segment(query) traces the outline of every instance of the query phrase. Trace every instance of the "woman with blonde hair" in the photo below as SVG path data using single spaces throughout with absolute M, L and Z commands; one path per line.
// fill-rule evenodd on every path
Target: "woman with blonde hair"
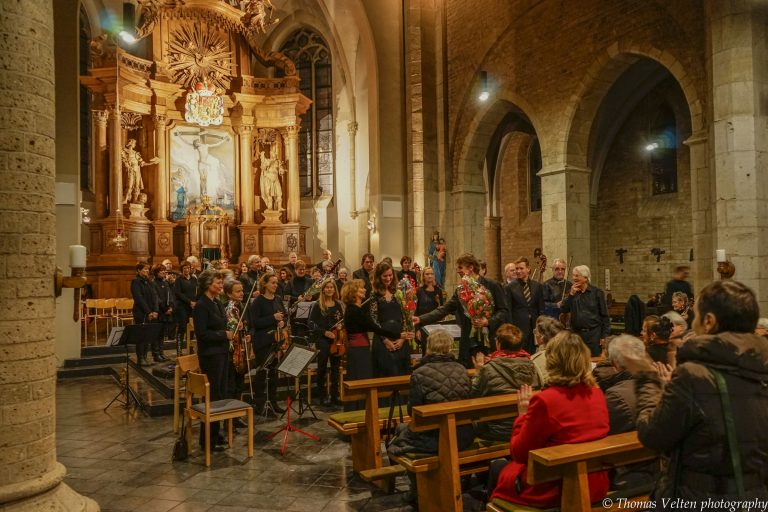
M 520 389 L 518 408 L 519 415 L 515 421 L 510 444 L 512 461 L 494 461 L 489 478 L 490 489 L 499 479 L 492 497 L 520 504 L 543 508 L 555 507 L 560 504 L 562 482 L 554 482 L 532 485 L 526 484 L 528 455 L 531 450 L 556 445 L 587 442 L 603 438 L 609 433 L 609 420 L 605 397 L 592 376 L 590 351 L 579 336 L 569 331 L 562 331 L 547 344 L 546 363 L 550 386 L 533 396 L 529 385 Z M 609 479 L 607 470 L 588 474 L 590 502 L 600 501 L 606 494 L 609 487 Z
M 343 318 L 343 309 L 336 286 L 334 276 L 325 277 L 321 285 L 321 292 L 318 301 L 314 303 L 310 311 L 309 319 L 311 328 L 316 337 L 316 345 L 319 352 L 317 360 L 317 388 L 316 395 L 323 405 L 341 405 L 339 397 L 339 370 L 341 358 L 339 355 L 332 355 L 331 348 L 335 343 L 341 326 L 340 322 Z M 331 383 L 330 396 L 326 395 L 325 384 L 329 359 L 331 370 L 330 379 Z

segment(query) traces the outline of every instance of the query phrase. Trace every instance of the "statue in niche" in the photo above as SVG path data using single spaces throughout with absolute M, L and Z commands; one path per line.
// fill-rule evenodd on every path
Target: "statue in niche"
M 200 197 L 202 198 L 208 195 L 207 190 L 207 180 L 209 168 L 208 157 L 210 148 L 216 147 L 230 140 L 229 135 L 221 136 L 209 134 L 204 129 L 197 132 L 176 132 L 175 135 L 179 137 L 182 142 L 193 147 L 198 152 L 198 168 L 200 187 Z M 197 137 L 190 142 L 183 137 L 186 135 L 194 135 Z M 207 142 L 209 139 L 218 140 L 217 142 Z
M 267 210 L 280 210 L 282 203 L 282 187 L 280 181 L 281 176 L 286 172 L 284 163 L 275 157 L 271 158 L 266 156 L 263 150 L 260 153 L 260 167 L 261 169 L 260 182 L 261 195 L 265 202 Z
M 148 162 L 143 159 L 141 155 L 136 149 L 136 139 L 130 139 L 121 151 L 121 160 L 126 173 L 126 182 L 123 193 L 124 197 L 123 204 L 131 203 L 138 204 L 144 204 L 139 202 L 143 189 L 143 182 L 141 174 L 141 167 L 152 165 L 159 162 L 159 157 L 154 157 Z

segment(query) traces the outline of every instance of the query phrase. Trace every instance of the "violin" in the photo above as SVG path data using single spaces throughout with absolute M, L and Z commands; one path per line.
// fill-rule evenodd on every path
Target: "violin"
M 278 326 L 275 330 L 274 335 L 275 357 L 278 359 L 281 359 L 290 344 L 290 333 L 288 327 L 280 327 L 280 322 L 278 322 Z M 284 322 L 288 322 L 285 319 Z
M 233 354 L 233 364 L 235 369 L 238 374 L 244 374 L 248 371 L 249 363 L 247 345 L 244 340 L 247 330 L 243 323 L 243 328 L 236 330 L 232 338 Z
M 534 269 L 531 278 L 534 282 L 538 272 L 538 281 L 542 283 L 544 272 L 545 274 L 547 263 L 547 257 L 543 253 L 539 247 L 534 250 L 534 256 L 537 260 L 537 265 Z
M 330 354 L 337 357 L 343 357 L 346 353 L 346 349 L 347 345 L 348 337 L 346 330 L 342 327 L 338 327 L 336 330 L 336 336 L 334 340 L 329 349 Z

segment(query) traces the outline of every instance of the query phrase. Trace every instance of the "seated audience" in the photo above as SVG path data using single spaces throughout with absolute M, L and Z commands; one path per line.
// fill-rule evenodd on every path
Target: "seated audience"
M 542 387 L 547 384 L 548 376 L 546 365 L 546 357 L 545 355 L 547 344 L 556 334 L 565 329 L 564 325 L 558 320 L 547 316 L 542 315 L 537 320 L 534 330 L 534 339 L 537 346 L 537 352 L 530 357 L 534 364 L 539 382 Z
M 640 339 L 644 342 L 646 346 L 650 344 L 652 340 L 652 329 L 654 325 L 658 323 L 660 317 L 656 315 L 647 315 L 644 320 L 640 336 Z
M 647 355 L 624 358 L 627 369 L 635 375 L 638 410 L 636 422 L 639 439 L 645 446 L 662 451 L 671 462 L 663 466 L 653 496 L 658 502 L 665 498 L 695 500 L 699 503 L 709 500 L 732 499 L 768 499 L 766 456 L 768 449 L 768 345 L 763 338 L 754 334 L 759 315 L 759 306 L 754 292 L 739 281 L 715 281 L 702 290 L 694 304 L 695 317 L 693 325 L 696 335 L 681 346 L 677 355 L 678 365 L 666 386 Z M 731 451 L 729 445 L 737 445 L 739 450 Z
M 768 338 L 768 318 L 759 318 L 757 326 L 755 330 L 755 334 Z
M 646 350 L 648 354 L 654 362 L 659 362 L 665 364 L 670 364 L 674 366 L 674 352 L 677 350 L 675 344 L 670 341 L 672 333 L 673 327 L 672 321 L 666 316 L 662 316 L 657 324 L 651 328 L 651 341 Z
M 687 325 L 685 329 L 691 329 L 694 314 L 689 304 L 689 298 L 687 294 L 678 290 L 672 296 L 671 303 L 672 311 L 680 315 L 685 321 Z
M 629 378 L 629 374 L 615 367 L 606 355 L 606 358 L 596 364 L 592 371 L 593 376 L 599 386 L 604 392 L 612 386 L 621 381 Z M 606 347 L 607 347 L 616 336 L 609 336 L 606 340 Z
M 496 351 L 489 356 L 485 356 L 479 351 L 474 358 L 476 373 L 472 381 L 471 397 L 480 397 L 514 393 L 523 385 L 529 385 L 538 389 L 539 384 L 535 368 L 528 353 L 522 349 L 523 344 L 522 333 L 517 327 L 511 324 L 504 324 L 496 331 Z M 483 439 L 503 441 L 511 438 L 513 419 L 494 421 L 475 424 L 475 435 Z
M 605 437 L 609 430 L 609 420 L 604 394 L 596 385 L 591 373 L 591 355 L 589 349 L 578 335 L 564 330 L 547 344 L 546 357 L 550 386 L 531 396 L 531 387 L 523 386 L 520 391 L 519 415 L 515 421 L 510 444 L 512 461 L 501 460 L 492 462 L 488 488 L 494 488 L 492 497 L 520 504 L 543 508 L 554 507 L 560 504 L 561 482 L 549 482 L 531 486 L 526 483 L 528 455 L 531 450 L 555 445 L 592 441 Z M 609 479 L 607 470 L 588 474 L 588 482 L 591 502 L 600 501 L 606 494 L 609 487 Z

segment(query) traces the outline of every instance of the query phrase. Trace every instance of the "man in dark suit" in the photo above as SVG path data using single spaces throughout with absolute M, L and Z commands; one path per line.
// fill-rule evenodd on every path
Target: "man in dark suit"
M 522 257 L 515 261 L 515 270 L 517 278 L 511 281 L 505 288 L 506 297 L 509 310 L 509 322 L 519 328 L 523 335 L 523 348 L 531 354 L 535 352 L 535 345 L 533 337 L 533 331 L 537 318 L 544 312 L 544 303 L 543 290 L 541 284 L 529 279 L 530 269 L 528 258 Z
M 472 358 L 478 352 L 487 353 L 489 349 L 477 338 L 469 338 L 473 327 L 480 329 L 487 327 L 489 332 L 491 346 L 493 346 L 494 335 L 499 326 L 506 322 L 508 314 L 507 305 L 502 286 L 497 282 L 479 275 L 480 265 L 475 256 L 466 252 L 457 259 L 457 271 L 460 276 L 471 276 L 491 293 L 494 303 L 494 310 L 491 317 L 473 320 L 466 316 L 463 306 L 456 290 L 451 298 L 442 306 L 419 317 L 413 317 L 414 324 L 425 325 L 436 323 L 449 314 L 455 314 L 457 324 L 461 329 L 461 337 L 459 347 L 459 362 L 468 368 L 474 368 Z
M 132 312 L 134 324 L 137 325 L 156 321 L 159 316 L 159 301 L 154 289 L 149 279 L 150 271 L 149 263 L 141 262 L 136 265 L 137 275 L 131 283 L 131 292 L 134 303 Z M 137 363 L 140 365 L 149 365 L 146 357 L 149 344 L 154 340 L 142 340 L 136 345 Z
M 366 300 L 372 292 L 372 278 L 375 261 L 374 255 L 370 253 L 367 253 L 362 256 L 361 263 L 361 268 L 353 272 L 353 279 L 359 279 L 364 280 L 366 292 Z

